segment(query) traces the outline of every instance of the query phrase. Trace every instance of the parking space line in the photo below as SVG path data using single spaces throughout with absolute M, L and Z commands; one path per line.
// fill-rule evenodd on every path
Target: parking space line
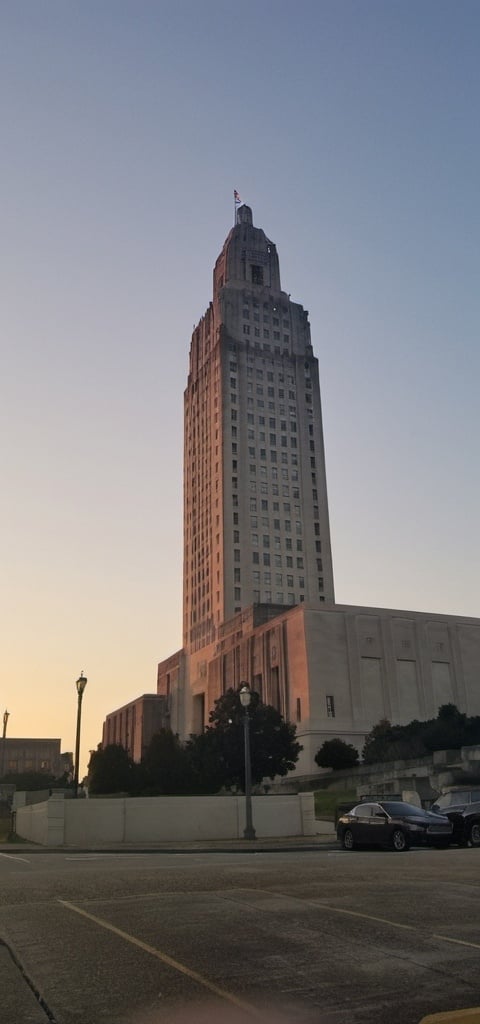
M 420 931 L 417 927 L 374 916 L 342 908 L 334 907 L 321 901 L 309 900 L 293 896 L 289 896 L 290 899 L 297 899 L 301 902 L 315 907 L 324 910 L 355 917 L 379 923 L 383 923 L 398 929 Z M 431 933 L 431 938 L 439 941 L 443 941 L 476 949 L 480 949 L 480 943 L 476 943 L 465 940 L 458 939 L 435 933 Z M 276 895 L 285 895 L 285 894 L 277 892 Z M 267 892 L 271 894 L 270 890 L 263 890 Z
M 313 900 L 283 893 L 276 890 L 261 890 L 271 896 L 283 896 L 289 899 L 298 900 L 300 903 L 312 906 L 316 908 L 335 913 L 356 917 L 378 923 L 386 924 L 399 929 L 416 931 L 417 929 L 413 926 L 396 922 L 380 917 L 358 912 L 344 908 L 335 907 L 324 903 L 320 900 Z
M 439 940 L 452 943 L 461 945 L 476 949 L 480 949 L 480 944 L 464 940 L 457 939 L 445 936 L 438 934 L 433 934 L 432 937 Z
M 18 855 L 11 855 L 3 853 L 0 853 L 0 856 L 9 859 L 16 861 L 18 860 L 23 862 L 26 863 L 30 863 L 30 860 L 22 857 Z
M 409 925 L 396 922 L 380 917 L 357 912 L 343 908 L 339 908 L 324 904 L 320 902 L 312 901 L 304 901 L 322 909 L 345 915 L 357 917 L 379 923 L 383 923 L 396 928 L 407 930 L 416 930 L 414 926 Z
M 217 986 L 206 978 L 168 955 L 108 922 L 88 912 L 82 908 L 68 901 L 60 899 L 57 901 L 65 908 L 82 916 L 140 949 L 148 953 L 168 966 L 181 973 L 219 997 L 246 1011 L 252 1016 L 264 1020 L 264 1013 L 252 1004 L 235 996 L 231 993 Z

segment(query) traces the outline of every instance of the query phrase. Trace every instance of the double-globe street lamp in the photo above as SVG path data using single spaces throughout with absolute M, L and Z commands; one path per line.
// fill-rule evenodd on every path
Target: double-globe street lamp
M 76 799 L 78 796 L 79 768 L 80 746 L 81 709 L 83 694 L 87 683 L 87 679 L 84 675 L 82 670 L 80 677 L 76 681 L 76 686 L 78 698 L 77 705 L 76 741 L 74 766 L 73 795 Z
M 252 813 L 251 780 L 250 728 L 250 724 L 249 707 L 252 695 L 250 689 L 247 684 L 243 684 L 239 692 L 240 701 L 244 711 L 243 721 L 244 727 L 244 744 L 245 766 L 245 798 L 246 826 L 244 830 L 244 838 L 250 840 L 256 839 L 256 834 L 253 826 Z

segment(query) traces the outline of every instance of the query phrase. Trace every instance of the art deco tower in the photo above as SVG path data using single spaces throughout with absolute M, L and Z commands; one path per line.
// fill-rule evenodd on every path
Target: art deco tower
M 253 227 L 251 208 L 242 205 L 214 268 L 213 301 L 193 333 L 184 411 L 184 649 L 193 652 L 214 640 L 219 625 L 250 604 L 261 603 L 287 606 L 302 603 L 334 602 L 334 595 L 318 365 L 313 353 L 307 312 L 281 289 L 277 249 L 261 229 Z

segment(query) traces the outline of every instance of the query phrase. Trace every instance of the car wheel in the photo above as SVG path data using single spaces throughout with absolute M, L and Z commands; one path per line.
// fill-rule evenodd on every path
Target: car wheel
M 480 822 L 476 821 L 471 824 L 469 831 L 468 839 L 470 843 L 473 847 L 480 847 Z
M 343 835 L 342 843 L 345 850 L 353 850 L 355 845 L 352 831 L 350 829 L 346 829 Z
M 391 844 L 394 851 L 398 852 L 402 852 L 408 850 L 409 844 L 407 837 L 404 832 L 400 829 L 395 829 L 392 834 L 391 840 Z

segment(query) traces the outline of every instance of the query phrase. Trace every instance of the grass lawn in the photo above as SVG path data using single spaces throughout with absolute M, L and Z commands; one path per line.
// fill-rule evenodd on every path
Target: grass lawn
M 318 790 L 314 792 L 315 812 L 315 817 L 319 819 L 335 821 L 337 804 L 346 804 L 351 800 L 352 807 L 358 802 L 355 790 L 347 791 Z

